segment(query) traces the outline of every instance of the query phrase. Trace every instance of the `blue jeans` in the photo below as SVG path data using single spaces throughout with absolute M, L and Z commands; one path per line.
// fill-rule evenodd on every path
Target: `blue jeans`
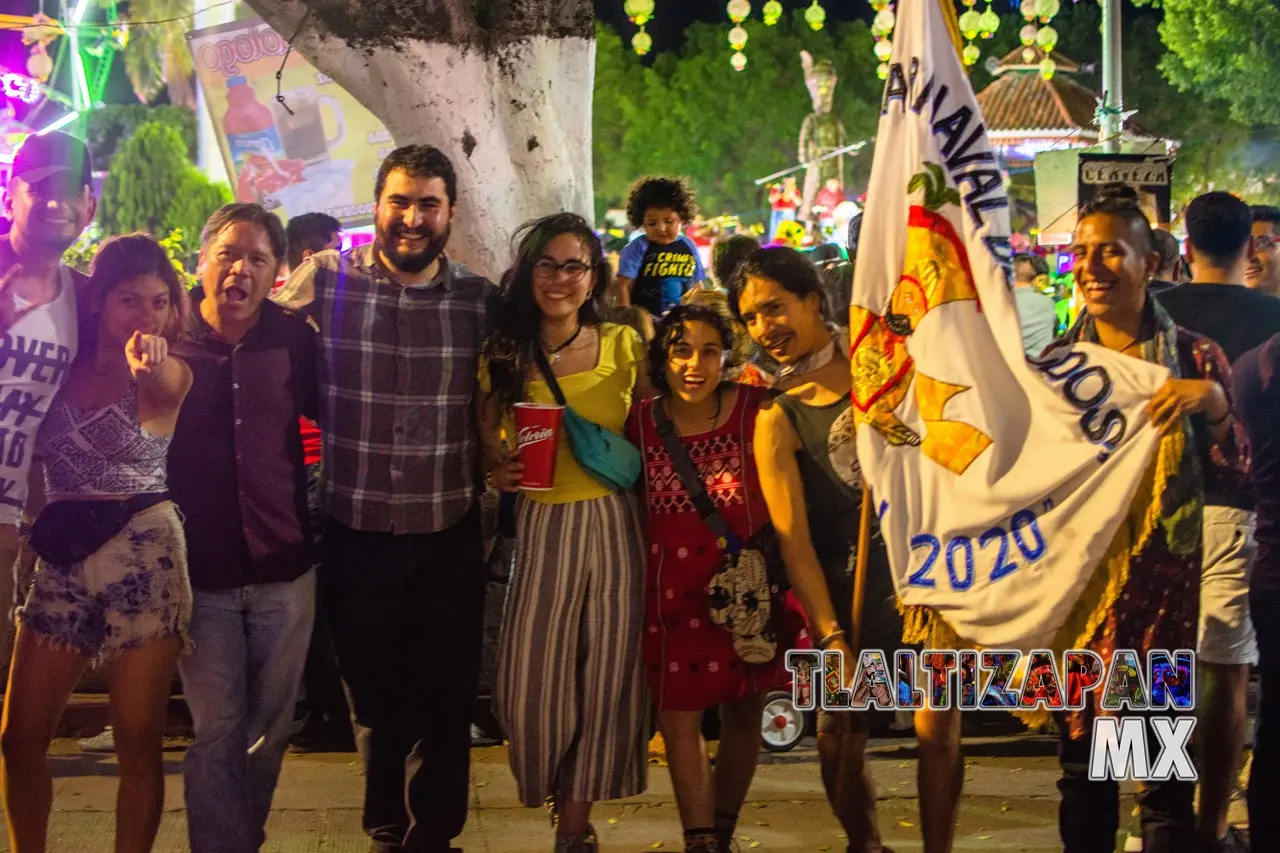
M 190 845 L 193 853 L 238 853 L 257 850 L 265 839 L 264 829 L 290 733 L 315 613 L 316 577 L 314 569 L 293 582 L 252 585 L 218 592 L 197 590 L 190 632 L 194 652 L 178 662 L 185 698 L 193 719 L 195 737 L 184 758 L 184 783 Z

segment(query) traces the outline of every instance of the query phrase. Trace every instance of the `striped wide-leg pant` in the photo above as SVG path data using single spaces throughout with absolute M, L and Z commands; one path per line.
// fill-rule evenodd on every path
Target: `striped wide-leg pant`
M 596 499 L 563 504 L 544 504 L 522 498 L 518 506 L 516 556 L 503 622 L 501 651 L 495 689 L 495 712 L 509 740 L 510 759 L 520 799 L 527 806 L 541 806 L 549 796 L 561 802 L 597 802 L 641 794 L 646 784 L 649 698 L 642 667 L 641 647 L 644 582 L 643 534 L 635 498 L 629 494 L 616 494 Z

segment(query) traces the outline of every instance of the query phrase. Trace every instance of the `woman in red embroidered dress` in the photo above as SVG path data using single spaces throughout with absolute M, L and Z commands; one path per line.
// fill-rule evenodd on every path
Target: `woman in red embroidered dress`
M 652 398 L 633 406 L 627 436 L 640 447 L 645 460 L 644 489 L 648 528 L 644 661 L 664 740 L 686 839 L 686 852 L 728 851 L 737 818 L 758 760 L 761 715 L 766 691 L 788 687 L 791 678 L 784 666 L 785 650 L 808 644 L 802 610 L 791 594 L 773 602 L 773 617 L 779 645 L 775 658 L 767 664 L 747 665 L 735 655 L 732 633 L 710 621 L 707 586 L 722 562 L 714 536 L 695 508 L 658 433 Z M 716 510 L 739 539 L 745 542 L 769 521 L 751 448 L 756 417 L 765 390 L 720 381 L 726 355 L 733 350 L 733 333 L 725 316 L 707 306 L 681 305 L 665 316 L 649 349 L 651 375 L 679 437 L 701 475 Z M 713 780 L 700 730 L 704 710 L 720 705 L 721 737 Z

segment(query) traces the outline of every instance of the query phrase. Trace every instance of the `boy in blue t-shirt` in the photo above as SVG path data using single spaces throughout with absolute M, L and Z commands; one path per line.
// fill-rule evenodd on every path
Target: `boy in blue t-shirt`
M 627 213 L 632 226 L 644 230 L 644 235 L 630 242 L 621 253 L 616 283 L 619 304 L 625 306 L 635 305 L 645 309 L 655 316 L 660 316 L 679 303 L 685 292 L 707 277 L 693 241 L 681 232 L 682 227 L 696 215 L 697 207 L 693 192 L 682 180 L 669 178 L 643 178 L 633 186 L 627 205 Z

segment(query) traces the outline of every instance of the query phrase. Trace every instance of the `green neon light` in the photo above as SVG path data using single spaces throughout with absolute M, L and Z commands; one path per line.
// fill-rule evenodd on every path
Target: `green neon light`
M 82 20 L 89 4 L 89 0 L 79 0 L 71 16 L 70 21 L 72 27 L 78 26 Z
M 77 120 L 80 116 L 79 112 L 70 112 L 61 117 L 33 134 L 38 136 L 57 130 Z
M 69 45 L 71 56 L 71 66 L 73 81 L 73 99 L 77 111 L 87 109 L 92 106 L 84 64 L 80 49 L 79 38 L 73 29 L 69 34 Z

